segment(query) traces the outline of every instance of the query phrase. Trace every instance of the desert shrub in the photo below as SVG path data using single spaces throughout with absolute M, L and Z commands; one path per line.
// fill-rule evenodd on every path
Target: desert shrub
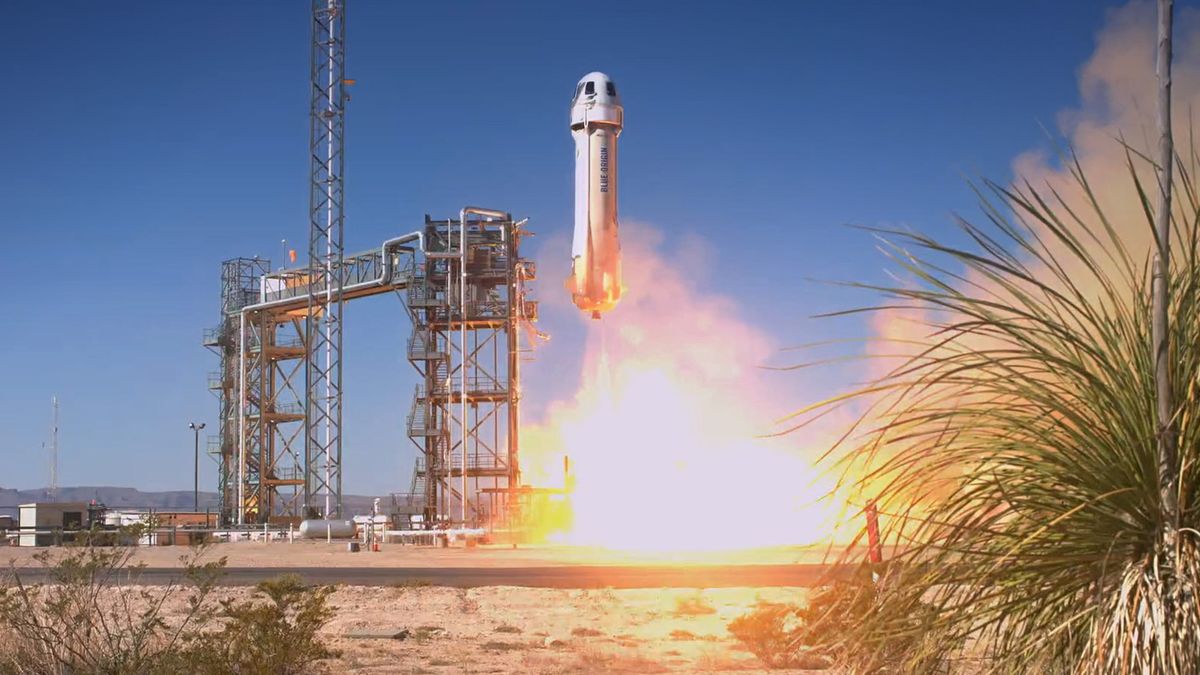
M 309 671 L 317 662 L 338 655 L 321 641 L 317 634 L 334 616 L 334 612 L 328 605 L 328 597 L 335 590 L 331 587 L 305 587 L 296 575 L 285 575 L 273 580 L 261 582 L 256 586 L 252 599 L 241 602 L 226 599 L 221 601 L 218 616 L 222 628 L 191 636 L 176 658 L 183 671 L 202 675 L 295 675 Z
M 315 635 L 334 616 L 326 601 L 332 588 L 306 588 L 293 576 L 260 583 L 250 601 L 216 600 L 212 597 L 225 567 L 225 559 L 202 563 L 203 549 L 193 549 L 182 559 L 184 566 L 179 576 L 162 585 L 139 585 L 143 565 L 131 563 L 135 548 L 81 545 L 64 549 L 65 553 L 40 552 L 36 557 L 47 579 L 44 583 L 27 583 L 28 574 L 13 566 L 0 589 L 0 675 L 176 675 L 180 673 L 258 675 L 291 675 L 305 672 L 317 662 L 335 655 Z M 171 597 L 186 592 L 184 610 L 173 615 L 167 610 Z
M 210 597 L 224 565 L 224 560 L 201 564 L 199 550 L 187 556 L 181 577 L 161 586 L 136 586 L 143 566 L 129 564 L 134 549 L 79 546 L 66 549 L 60 558 L 47 550 L 36 555 L 49 580 L 45 583 L 26 583 L 29 575 L 12 566 L 5 584 L 0 587 L 0 631 L 7 633 L 0 641 L 0 674 L 45 675 L 100 673 L 115 675 L 167 672 L 161 669 L 181 647 L 189 632 L 203 627 L 212 617 Z M 169 622 L 164 607 L 173 594 L 187 592 L 186 608 L 181 616 Z
M 800 656 L 792 641 L 798 628 L 798 618 L 802 607 L 792 604 L 759 602 L 751 611 L 734 619 L 727 627 L 729 631 L 738 642 L 770 668 L 782 668 L 799 667 Z
M 1164 279 L 1169 289 L 1169 364 L 1177 447 L 1175 461 L 1160 468 L 1150 285 L 1153 249 L 1143 233 L 1153 231 L 1154 166 L 1128 148 L 1128 189 L 1097 195 L 1073 156 L 1063 158 L 1075 181 L 1047 187 L 988 185 L 979 189 L 985 223 L 960 222 L 962 244 L 951 244 L 906 230 L 876 233 L 909 278 L 894 287 L 872 287 L 888 297 L 881 310 L 905 331 L 881 351 L 902 356 L 891 371 L 862 390 L 800 412 L 810 420 L 849 400 L 867 411 L 832 454 L 842 462 L 847 494 L 879 494 L 884 540 L 900 544 L 887 585 L 839 640 L 867 663 L 879 661 L 899 632 L 914 641 L 933 632 L 961 658 L 977 658 L 986 673 L 1092 674 L 1126 672 L 1169 675 L 1200 672 L 1200 508 L 1200 220 L 1200 154 L 1194 146 L 1176 161 L 1178 205 L 1172 218 L 1173 257 Z M 1141 212 L 1134 218 L 1104 210 L 1122 199 Z M 1164 498 L 1160 470 L 1170 478 L 1178 512 Z
M 698 591 L 696 594 L 680 596 L 676 598 L 674 613 L 676 617 L 691 616 L 697 616 L 713 614 L 717 611 Z
M 854 628 L 874 611 L 881 595 L 888 592 L 886 586 L 877 586 L 865 567 L 857 575 L 817 590 L 806 604 L 760 602 L 750 612 L 734 619 L 726 628 L 749 651 L 770 667 L 822 669 L 838 664 L 853 672 L 879 674 L 907 672 L 929 674 L 947 671 L 950 647 L 931 625 L 932 607 L 918 602 L 914 614 L 897 621 L 896 625 L 877 637 L 878 648 L 865 655 L 854 641 Z

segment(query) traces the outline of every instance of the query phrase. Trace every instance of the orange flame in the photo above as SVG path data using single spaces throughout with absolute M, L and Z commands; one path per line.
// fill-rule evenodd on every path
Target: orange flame
M 552 405 L 544 421 L 524 430 L 523 465 L 536 484 L 568 487 L 568 513 L 541 511 L 542 526 L 553 538 L 566 543 L 638 551 L 721 550 L 814 543 L 830 538 L 836 509 L 822 497 L 831 490 L 832 480 L 822 478 L 795 436 L 769 442 L 757 437 L 771 430 L 771 417 L 797 402 L 773 397 L 760 367 L 774 351 L 769 338 L 740 319 L 728 298 L 695 292 L 696 283 L 684 273 L 692 266 L 670 264 L 654 251 L 655 238 L 640 230 L 625 246 L 627 291 L 620 306 L 598 323 L 590 322 L 580 389 L 572 400 Z M 569 457 L 570 475 L 563 478 L 563 455 Z

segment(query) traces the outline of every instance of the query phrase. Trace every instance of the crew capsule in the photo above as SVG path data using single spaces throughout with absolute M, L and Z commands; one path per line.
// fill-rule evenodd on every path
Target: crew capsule
M 570 127 L 575 146 L 575 216 L 572 255 L 572 270 L 566 284 L 575 305 L 597 319 L 616 305 L 621 295 L 621 268 L 617 204 L 618 148 L 617 141 L 623 128 L 623 109 L 615 84 L 605 73 L 592 72 L 582 78 L 576 88 L 570 111 Z

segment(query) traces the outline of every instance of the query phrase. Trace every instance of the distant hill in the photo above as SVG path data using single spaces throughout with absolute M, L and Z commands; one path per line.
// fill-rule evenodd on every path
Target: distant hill
M 192 491 L 186 490 L 144 492 L 135 488 L 104 486 L 59 487 L 56 501 L 71 502 L 89 502 L 93 500 L 114 509 L 192 510 L 194 504 Z M 0 515 L 18 515 L 18 505 L 26 503 L 50 500 L 45 488 L 22 490 L 0 487 Z M 343 495 L 343 505 L 349 515 L 370 513 L 374 497 L 359 495 Z M 219 508 L 217 493 L 200 491 L 199 496 L 200 510 Z M 381 511 L 386 512 L 390 509 L 390 497 L 383 495 L 380 503 Z

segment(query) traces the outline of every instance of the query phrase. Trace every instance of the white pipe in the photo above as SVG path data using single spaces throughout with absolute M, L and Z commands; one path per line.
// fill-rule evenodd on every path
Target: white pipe
M 461 369 L 460 375 L 461 385 L 460 399 L 461 459 L 461 521 L 465 528 L 467 521 L 468 493 L 468 449 L 467 438 L 468 432 L 467 409 L 467 304 L 467 240 L 466 236 L 467 224 L 466 215 L 473 214 L 503 220 L 511 220 L 509 214 L 498 210 L 479 207 L 465 206 L 460 212 L 460 317 L 460 347 Z
M 245 431 L 244 427 L 245 415 L 246 385 L 245 357 L 246 345 L 246 315 L 244 311 L 239 316 L 239 360 L 238 443 L 238 512 L 237 521 L 238 525 L 244 525 L 244 516 L 245 454 Z
M 449 335 L 452 317 L 453 277 L 453 265 L 448 263 L 446 267 L 446 282 L 445 299 L 447 315 L 447 339 L 447 352 L 451 354 L 451 339 Z M 442 461 L 447 470 L 447 489 L 443 491 L 445 502 L 444 509 L 448 519 L 450 510 L 449 493 L 452 489 L 451 465 L 452 453 L 452 437 L 447 439 L 444 449 L 445 456 Z M 445 386 L 448 397 L 452 392 L 452 355 L 447 364 L 447 378 Z M 456 257 L 450 250 L 452 246 L 448 225 L 447 236 L 447 260 Z M 451 410 L 451 403 L 448 398 L 447 404 L 447 411 Z M 465 357 L 460 350 L 460 360 Z
M 343 293 L 367 287 L 390 284 L 395 270 L 391 259 L 388 254 L 389 250 L 403 244 L 416 240 L 419 244 L 419 248 L 428 258 L 443 257 L 425 252 L 425 245 L 424 232 L 416 231 L 387 240 L 381 246 L 382 269 L 380 276 L 375 279 L 343 287 Z M 281 305 L 294 303 L 299 296 L 288 297 L 269 301 L 265 300 L 267 293 L 266 289 L 267 284 L 261 282 L 273 275 L 263 275 L 260 280 L 260 303 L 244 307 L 242 311 L 255 311 Z
M 460 489 L 461 523 L 464 528 L 467 523 L 467 511 L 468 501 L 467 482 L 468 449 L 467 436 L 468 432 L 467 423 L 467 347 L 466 343 L 467 337 L 467 262 L 466 209 L 460 212 L 460 238 L 459 242 L 460 254 L 460 286 L 459 290 L 460 300 L 460 356 L 461 360 L 460 375 L 461 386 L 460 397 L 460 422 L 462 447 Z
M 324 439 L 325 471 L 324 480 L 325 504 L 324 515 L 328 519 L 330 511 L 331 438 L 333 414 L 333 398 L 330 394 L 330 384 L 329 377 L 332 372 L 333 356 L 330 338 L 335 318 L 332 310 L 334 249 L 333 192 L 334 180 L 325 180 L 326 202 L 325 308 L 321 320 L 325 325 L 324 384 Z M 330 37 L 327 48 L 327 82 L 326 99 L 330 114 L 326 119 L 326 170 L 332 174 L 335 170 L 333 164 L 335 137 L 334 131 L 335 117 L 339 111 L 334 110 L 335 76 L 336 65 L 335 57 L 338 29 L 334 24 L 343 20 L 336 12 L 338 0 L 328 0 L 327 5 Z M 343 270 L 339 269 L 338 290 L 340 298 L 342 292 L 340 276 Z
M 381 247 L 381 256 L 383 260 L 383 268 L 381 273 L 380 282 L 384 284 L 390 283 L 394 272 L 391 258 L 388 254 L 389 249 L 411 241 L 415 239 L 419 242 L 419 250 L 425 252 L 424 231 L 415 231 L 410 233 L 403 235 L 384 241 Z
M 482 528 L 451 528 L 453 529 L 415 530 L 384 530 L 383 537 L 416 538 L 434 536 L 485 536 L 486 530 Z

